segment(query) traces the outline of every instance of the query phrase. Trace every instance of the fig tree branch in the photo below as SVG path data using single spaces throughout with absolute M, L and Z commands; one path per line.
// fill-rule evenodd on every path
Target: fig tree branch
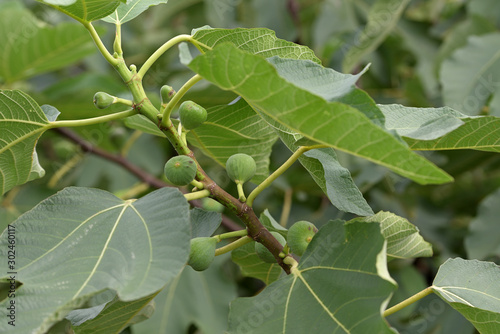
M 124 168 L 150 186 L 157 189 L 164 187 L 171 187 L 167 183 L 146 172 L 132 163 L 121 155 L 113 154 L 95 146 L 82 138 L 74 132 L 65 128 L 57 128 L 52 130 L 57 132 L 70 140 L 79 146 L 83 152 L 87 152 L 95 155 L 117 164 Z M 222 214 L 222 224 L 227 230 L 232 231 L 241 230 L 242 226 L 236 223 L 228 217 Z M 194 200 L 189 203 L 195 207 L 202 207 L 201 202 Z

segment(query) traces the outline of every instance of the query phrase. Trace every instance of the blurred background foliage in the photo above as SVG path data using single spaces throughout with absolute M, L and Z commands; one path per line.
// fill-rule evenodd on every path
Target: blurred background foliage
M 450 106 L 469 115 L 500 115 L 500 60 L 500 3 L 496 0 L 411 0 L 398 18 L 380 15 L 381 20 L 394 20 L 394 26 L 383 39 L 373 45 L 374 51 L 363 55 L 360 63 L 350 71 L 355 74 L 370 62 L 371 68 L 357 83 L 379 103 L 424 107 Z M 490 152 L 457 150 L 453 151 L 421 153 L 455 177 L 454 183 L 437 186 L 422 186 L 408 181 L 379 166 L 339 152 L 341 163 L 351 171 L 355 181 L 374 210 L 390 211 L 410 220 L 433 245 L 435 257 L 413 261 L 391 261 L 390 270 L 400 287 L 391 305 L 419 291 L 431 282 L 438 266 L 450 257 L 474 258 L 500 262 L 500 155 Z M 377 35 L 380 31 L 364 31 L 371 8 L 382 0 L 170 0 L 168 4 L 154 7 L 123 26 L 123 48 L 127 63 L 140 65 L 163 43 L 175 35 L 190 33 L 192 29 L 207 25 L 222 28 L 247 27 L 266 27 L 275 31 L 278 37 L 308 46 L 314 50 L 325 66 L 341 71 L 345 68 L 346 54 L 355 46 L 362 33 Z M 47 173 L 43 179 L 15 188 L 3 197 L 0 209 L 0 225 L 1 229 L 52 193 L 71 185 L 103 188 L 122 196 L 139 196 L 153 189 L 143 186 L 140 180 L 117 164 L 83 150 L 56 131 L 45 134 L 37 145 L 41 163 Z M 0 72 L 0 89 L 23 89 L 41 104 L 51 104 L 61 111 L 60 119 L 75 119 L 96 116 L 118 109 L 97 110 L 91 101 L 95 92 L 104 91 L 117 96 L 129 97 L 117 74 L 96 51 L 82 50 L 69 66 L 25 73 L 12 77 Z M 267 208 L 276 220 L 290 224 L 299 220 L 309 220 L 319 226 L 331 219 L 349 219 L 353 217 L 334 208 L 302 166 L 296 164 L 256 200 L 255 209 L 258 214 Z M 167 141 L 127 128 L 121 121 L 74 129 L 85 140 L 113 154 L 120 155 L 150 174 L 161 178 L 163 165 L 174 152 Z M 403 333 L 475 333 L 471 324 L 437 298 L 429 297 L 421 302 L 391 316 L 388 321 Z M 192 74 L 180 61 L 175 47 L 161 57 L 145 78 L 145 87 L 152 101 L 159 105 L 159 88 L 166 83 L 178 89 Z M 66 17 L 31 0 L 5 1 L 0 2 L 1 29 L 12 29 L 4 21 L 10 10 L 26 11 L 26 20 L 41 29 L 70 22 Z M 206 107 L 229 103 L 235 96 L 200 81 L 186 97 Z M 210 176 L 230 192 L 236 193 L 223 168 L 197 150 L 196 155 Z M 263 286 L 259 282 L 241 277 L 229 262 L 226 272 L 237 281 L 242 295 L 251 295 Z M 276 143 L 271 158 L 271 170 L 275 169 L 291 155 L 282 143 Z M 106 45 L 111 46 L 114 35 L 113 26 L 100 21 L 97 25 Z M 462 91 L 482 78 L 487 94 L 471 89 L 467 99 L 460 99 Z M 481 78 L 475 77 L 473 73 L 484 73 Z M 395 1 L 385 1 L 389 7 Z

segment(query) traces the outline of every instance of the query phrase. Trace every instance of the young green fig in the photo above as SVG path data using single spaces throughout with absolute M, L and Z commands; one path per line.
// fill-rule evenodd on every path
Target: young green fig
M 255 251 L 261 260 L 267 263 L 274 263 L 277 261 L 276 260 L 273 255 L 265 246 L 260 243 L 256 242 L 255 245 Z M 277 232 L 271 231 L 273 232 L 270 232 L 278 241 L 282 246 L 285 246 L 286 242 L 285 238 L 280 234 Z
M 97 92 L 94 96 L 93 101 L 94 105 L 98 108 L 100 109 L 104 109 L 116 102 L 116 97 L 115 97 L 103 92 Z
M 207 269 L 213 261 L 215 257 L 215 253 L 217 240 L 211 237 L 199 237 L 197 238 L 193 238 L 190 243 L 191 247 L 190 252 L 188 263 L 194 270 L 198 271 L 202 271 Z
M 229 157 L 226 163 L 226 170 L 229 177 L 234 182 L 243 184 L 249 180 L 253 177 L 256 171 L 256 164 L 253 158 L 246 154 L 241 153 L 237 153 Z
M 292 225 L 288 231 L 287 238 L 288 245 L 293 253 L 299 256 L 302 256 L 312 239 L 317 232 L 318 231 L 314 224 L 307 221 L 298 221 Z
M 164 167 L 164 173 L 167 179 L 173 184 L 179 186 L 183 186 L 189 184 L 194 179 L 196 175 L 197 167 L 196 162 L 191 158 L 184 155 L 180 155 L 172 158 L 168 160 Z
M 205 109 L 199 105 L 192 101 L 184 101 L 179 108 L 180 121 L 183 127 L 187 130 L 191 130 L 196 128 L 205 122 L 207 118 L 207 113 Z
M 174 89 L 171 86 L 165 85 L 161 87 L 160 91 L 161 99 L 161 103 L 164 104 L 168 103 L 175 94 L 176 93 Z

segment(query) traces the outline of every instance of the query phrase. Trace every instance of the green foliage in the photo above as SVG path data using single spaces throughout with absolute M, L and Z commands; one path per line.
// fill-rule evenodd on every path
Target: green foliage
M 43 332 L 73 309 L 81 307 L 90 297 L 105 289 L 114 289 L 122 301 L 132 301 L 151 294 L 161 289 L 166 282 L 178 275 L 188 258 L 190 227 L 188 217 L 188 204 L 177 189 L 162 188 L 136 201 L 123 201 L 104 191 L 95 189 L 70 187 L 43 201 L 13 224 L 19 237 L 16 244 L 17 249 L 25 249 L 23 256 L 17 258 L 16 268 L 23 285 L 16 293 L 19 313 L 29 312 L 33 316 L 20 318 L 15 326 L 18 333 L 37 330 Z M 2 256 L 7 256 L 8 234 L 6 229 L 0 238 Z M 47 234 L 47 227 L 39 221 L 51 220 L 51 233 Z M 48 271 L 52 273 L 51 280 L 40 280 Z M 10 326 L 2 321 L 0 327 L 5 333 Z M 10 271 L 5 262 L 2 266 L 2 272 Z M 4 299 L 1 304 L 4 309 L 10 300 Z M 133 266 L 128 264 L 128 259 L 137 259 Z M 79 273 L 74 280 L 75 273 Z
M 448 260 L 441 266 L 433 283 L 432 288 L 440 297 L 461 313 L 465 317 L 474 324 L 480 333 L 494 333 L 500 330 L 499 318 L 500 304 L 499 300 L 500 292 L 497 281 L 500 270 L 498 266 L 493 263 L 456 258 Z
M 5 260 L 0 266 L 0 333 L 311 333 L 499 333 L 499 259 L 500 117 L 499 5 L 497 0 L 443 1 L 331 1 L 319 0 L 289 1 L 45 0 L 1 1 L 0 6 L 0 186 L 0 253 Z M 164 181 L 180 186 L 191 184 L 195 187 L 182 193 Z
M 84 28 L 76 23 L 63 23 L 53 27 L 41 22 L 30 12 L 19 5 L 5 8 L 0 11 L 0 41 L 4 51 L 0 55 L 0 78 L 8 83 L 32 77 L 45 72 L 63 68 L 95 52 L 95 47 Z
M 2 166 L 2 173 L 0 173 L 0 187 L 2 195 L 15 186 L 43 176 L 44 172 L 39 165 L 35 149 L 36 142 L 45 130 L 49 122 L 45 114 L 35 101 L 28 95 L 20 91 L 6 91 L 0 91 L 0 102 L 2 106 L 2 112 L 0 115 L 0 131 L 3 135 L 0 145 L 0 166 Z

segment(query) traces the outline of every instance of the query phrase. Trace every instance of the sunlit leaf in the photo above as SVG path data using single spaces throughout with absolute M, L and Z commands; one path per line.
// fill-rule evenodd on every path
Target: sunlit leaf
M 16 279 L 23 284 L 16 291 L 17 312 L 30 317 L 18 317 L 14 330 L 5 321 L 0 323 L 0 331 L 12 333 L 45 333 L 50 326 L 63 318 L 70 311 L 80 307 L 92 296 L 106 289 L 115 290 L 122 301 L 130 301 L 142 298 L 159 290 L 168 282 L 180 273 L 188 258 L 190 234 L 188 204 L 181 193 L 175 188 L 162 188 L 138 200 L 122 201 L 113 195 L 102 190 L 72 187 L 67 188 L 43 201 L 33 209 L 23 215 L 12 224 L 16 237 L 16 249 L 23 250 L 17 258 L 14 267 L 7 268 L 7 261 L 2 264 L 2 273 L 16 271 Z M 0 254 L 7 256 L 9 232 L 5 231 L 0 237 Z M 4 311 L 10 299 L 5 299 L 0 304 Z M 9 275 L 1 277 L 5 283 Z
M 466 123 L 455 130 L 435 140 L 418 140 L 410 138 L 404 138 L 410 147 L 415 150 L 444 150 L 467 149 L 495 152 L 500 152 L 500 118 L 492 116 L 483 116 L 485 117 L 467 118 L 460 119 Z
M 384 166 L 401 175 L 423 184 L 448 182 L 452 180 L 450 176 L 422 157 L 413 153 L 403 144 L 394 137 L 373 123 L 361 112 L 345 104 L 336 102 L 328 102 L 320 97 L 289 83 L 278 75 L 275 68 L 264 59 L 258 56 L 246 53 L 229 44 L 225 44 L 195 58 L 189 67 L 224 90 L 231 90 L 240 95 L 255 109 L 297 133 L 322 144 L 336 148 L 361 157 Z
M 120 4 L 116 10 L 111 14 L 103 19 L 104 21 L 116 24 L 122 24 L 133 19 L 149 8 L 150 6 L 154 6 L 160 4 L 164 4 L 168 2 L 168 0 L 130 0 L 125 3 Z
M 50 6 L 82 23 L 91 22 L 107 16 L 114 12 L 119 5 L 126 2 L 126 0 L 78 0 L 74 1 L 58 0 L 36 0 Z
M 346 223 L 349 224 L 355 222 L 380 223 L 381 227 L 381 233 L 387 241 L 387 255 L 389 259 L 400 258 L 430 257 L 433 253 L 431 244 L 425 241 L 419 233 L 419 229 L 406 219 L 389 212 L 385 212 L 381 211 L 374 215 L 369 217 L 356 218 Z
M 277 38 L 275 32 L 271 30 L 263 28 L 256 28 L 246 29 L 242 28 L 230 29 L 213 29 L 209 27 L 204 27 L 193 31 L 193 38 L 198 41 L 212 48 L 223 43 L 231 43 L 240 49 L 253 54 L 257 54 L 265 58 L 276 56 L 283 58 L 300 59 L 307 59 L 317 63 L 321 63 L 312 50 L 307 47 Z

